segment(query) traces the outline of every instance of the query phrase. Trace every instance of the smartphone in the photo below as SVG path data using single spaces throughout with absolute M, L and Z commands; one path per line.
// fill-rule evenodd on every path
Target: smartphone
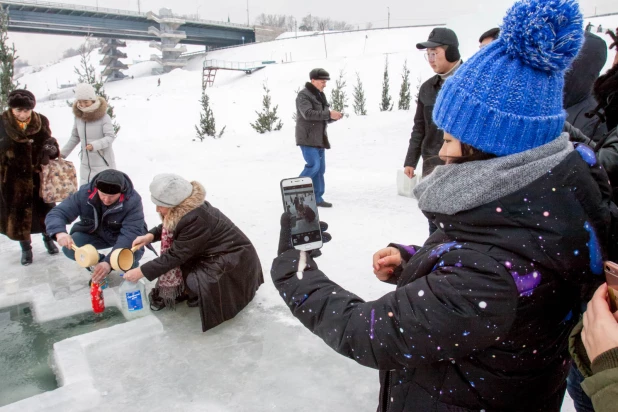
M 618 264 L 611 261 L 605 261 L 604 264 L 604 268 L 606 280 L 608 287 L 608 293 L 610 308 L 613 314 L 618 310 Z
M 307 251 L 321 248 L 323 244 L 321 234 L 315 193 L 311 178 L 307 177 L 299 177 L 295 178 L 283 179 L 280 184 L 284 211 L 291 214 L 291 242 L 295 249 Z

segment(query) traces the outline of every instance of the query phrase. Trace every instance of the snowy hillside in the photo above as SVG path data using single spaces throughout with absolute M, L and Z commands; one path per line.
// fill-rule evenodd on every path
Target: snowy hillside
M 393 288 L 376 280 L 371 267 L 371 254 L 391 242 L 422 244 L 428 234 L 427 222 L 413 199 L 397 196 L 395 173 L 402 168 L 412 124 L 413 111 L 396 111 L 403 63 L 407 60 L 413 88 L 434 74 L 414 44 L 425 40 L 432 28 L 404 28 L 300 37 L 212 52 L 206 58 L 238 62 L 273 60 L 277 62 L 253 74 L 219 71 L 214 86 L 208 89 L 218 128 L 227 127 L 221 140 L 194 141 L 194 126 L 199 120 L 203 56 L 192 59 L 188 67 L 159 77 L 149 75 L 155 63 L 146 61 L 153 52 L 146 43 L 130 42 L 124 51 L 129 54 L 127 75 L 135 77 L 105 85 L 122 128 L 114 144 L 117 166 L 130 176 L 143 199 L 148 226 L 160 223 L 147 190 L 154 174 L 171 171 L 205 184 L 208 200 L 234 221 L 257 246 L 266 280 L 255 299 L 240 316 L 202 335 L 199 329 L 199 313 L 183 307 L 176 312 L 158 312 L 164 332 L 141 340 L 137 335 L 126 346 L 116 341 L 90 346 L 86 352 L 95 402 L 100 410 L 255 411 L 287 410 L 306 411 L 373 411 L 378 403 L 378 373 L 339 356 L 293 319 L 270 281 L 269 270 L 276 251 L 282 207 L 279 188 L 281 178 L 297 176 L 305 163 L 294 141 L 294 98 L 315 66 L 327 69 L 333 80 L 325 90 L 328 95 L 340 70 L 344 72 L 349 97 L 358 72 L 366 91 L 369 115 L 361 118 L 347 108 L 349 116 L 329 127 L 332 150 L 327 152 L 326 199 L 335 205 L 331 210 L 320 209 L 320 218 L 329 223 L 334 242 L 325 246 L 318 264 L 332 279 L 367 300 L 376 299 Z M 34 262 L 29 268 L 19 265 L 19 245 L 0 237 L 0 283 L 9 278 L 20 278 L 20 288 L 32 290 L 48 284 L 55 300 L 88 300 L 88 273 L 63 256 L 47 256 L 38 237 L 33 240 Z M 71 89 L 60 90 L 57 85 L 76 81 L 73 69 L 80 57 L 72 57 L 20 78 L 38 97 L 37 110 L 49 118 L 54 135 L 63 146 L 70 136 L 74 116 L 64 100 L 73 98 Z M 263 83 L 267 83 L 285 126 L 282 131 L 259 135 L 250 126 L 261 107 Z M 389 56 L 390 89 L 396 106 L 393 112 L 380 112 L 378 108 L 385 57 Z M 477 33 L 460 39 L 465 59 L 477 48 L 478 35 L 488 27 L 475 27 Z M 617 16 L 602 20 L 603 26 L 618 27 Z M 17 403 L 0 410 L 20 410 Z M 77 150 L 68 159 L 79 163 Z M 562 410 L 573 410 L 569 399 Z M 143 259 L 155 258 L 148 251 Z M 101 59 L 93 53 L 93 64 Z

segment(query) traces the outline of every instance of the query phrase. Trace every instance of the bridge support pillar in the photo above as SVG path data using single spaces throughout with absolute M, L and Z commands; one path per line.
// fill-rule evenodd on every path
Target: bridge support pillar
M 120 59 L 128 58 L 126 54 L 118 50 L 118 47 L 126 47 L 126 42 L 115 39 L 105 39 L 104 43 L 99 52 L 104 55 L 103 59 L 99 63 L 105 67 L 101 74 L 105 82 L 120 80 L 124 79 L 126 76 L 120 71 L 128 69 L 128 66 L 119 60 Z
M 154 21 L 159 24 L 159 29 L 153 26 L 149 27 L 148 32 L 160 38 L 160 42 L 151 42 L 149 46 L 161 50 L 161 56 L 152 54 L 150 59 L 160 64 L 163 68 L 153 70 L 154 74 L 166 73 L 176 68 L 181 68 L 185 66 L 188 60 L 180 57 L 181 54 L 186 51 L 185 47 L 178 47 L 178 43 L 182 40 L 186 38 L 186 32 L 177 30 L 181 25 L 185 24 L 185 20 L 173 16 L 171 10 L 162 8 L 157 15 L 151 12 L 147 12 L 147 18 Z

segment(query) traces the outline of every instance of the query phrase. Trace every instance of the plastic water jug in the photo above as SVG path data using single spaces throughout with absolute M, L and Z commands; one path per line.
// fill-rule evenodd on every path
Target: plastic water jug
M 123 311 L 128 318 L 133 318 L 143 316 L 148 314 L 148 303 L 144 283 L 140 281 L 136 282 L 131 282 L 124 279 L 119 288 L 121 304 Z
M 413 190 L 420 181 L 419 171 L 416 172 L 415 176 L 411 179 L 406 175 L 403 170 L 397 170 L 397 181 L 398 195 L 414 198 Z

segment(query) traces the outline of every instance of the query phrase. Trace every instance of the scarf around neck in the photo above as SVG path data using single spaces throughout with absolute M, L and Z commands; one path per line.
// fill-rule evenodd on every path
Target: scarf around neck
M 171 310 L 175 310 L 175 301 L 184 291 L 184 281 L 180 267 L 175 267 L 158 278 L 157 285 L 159 292 L 159 296 L 164 299 L 165 307 Z M 173 232 L 169 231 L 163 226 L 161 238 L 161 255 L 168 252 L 172 245 L 173 241 Z
M 414 195 L 419 201 L 419 206 L 422 211 L 451 215 L 489 203 L 515 192 L 536 180 L 556 166 L 574 150 L 567 133 L 563 133 L 560 137 L 542 146 L 519 153 L 480 161 L 475 161 L 459 164 L 450 164 L 436 167 L 431 175 L 421 181 L 414 190 Z
M 101 106 L 101 102 L 100 99 L 97 99 L 91 106 L 87 107 L 81 107 L 78 103 L 77 107 L 81 112 L 86 113 L 91 113 L 97 110 Z

